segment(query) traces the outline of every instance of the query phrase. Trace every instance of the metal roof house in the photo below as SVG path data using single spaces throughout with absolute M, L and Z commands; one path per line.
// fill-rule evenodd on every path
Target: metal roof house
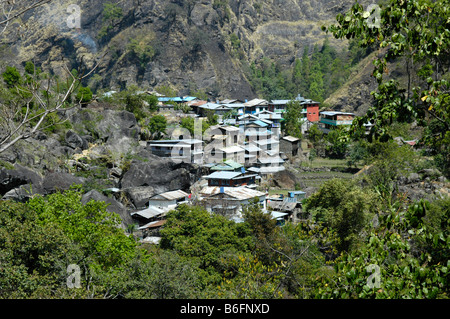
M 283 136 L 285 137 L 281 137 L 279 141 L 279 145 L 280 151 L 287 155 L 292 156 L 296 156 L 301 146 L 301 140 L 298 138 L 290 136 Z
M 250 185 L 256 185 L 257 174 L 248 174 L 240 172 L 228 171 L 216 171 L 207 176 L 203 177 L 208 180 L 208 186 L 215 186 L 234 187 Z
M 263 99 L 258 99 L 256 98 L 244 103 L 244 113 L 248 113 L 253 114 L 259 112 L 268 108 L 268 101 Z
M 186 203 L 190 195 L 185 192 L 181 190 L 176 190 L 174 191 L 170 191 L 153 196 L 149 200 L 149 207 L 156 207 L 160 209 L 167 210 L 174 209 L 178 205 L 182 203 Z
M 158 156 L 163 157 L 169 157 L 175 161 L 191 163 L 202 163 L 203 157 L 203 141 L 195 139 L 179 139 L 177 140 L 155 140 L 147 142 L 147 148 L 150 149 L 151 153 Z
M 354 113 L 334 111 L 321 111 L 320 114 L 320 127 L 324 133 L 328 133 L 332 129 L 341 126 L 350 126 L 355 118 L 355 114 Z
M 222 163 L 218 163 L 211 167 L 210 170 L 213 171 L 228 171 L 241 172 L 241 167 L 242 169 L 243 165 L 232 160 L 228 160 Z
M 242 217 L 241 214 L 242 206 L 250 204 L 253 199 L 257 198 L 259 203 L 264 211 L 266 208 L 266 194 L 256 190 L 245 187 L 216 187 L 206 186 L 201 191 L 202 200 L 203 204 L 208 211 L 226 215 L 233 219 Z

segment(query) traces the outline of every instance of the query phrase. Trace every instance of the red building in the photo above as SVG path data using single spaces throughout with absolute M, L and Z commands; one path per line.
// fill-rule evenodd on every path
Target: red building
M 307 120 L 311 122 L 317 122 L 320 120 L 319 111 L 319 106 L 318 102 L 315 102 L 311 101 L 314 102 L 310 104 L 306 104 L 306 112 Z

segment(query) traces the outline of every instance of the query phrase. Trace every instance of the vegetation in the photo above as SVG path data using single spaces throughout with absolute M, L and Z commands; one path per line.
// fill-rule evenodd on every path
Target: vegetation
M 354 131 L 356 131 L 369 121 L 374 124 L 370 133 L 370 138 L 386 140 L 390 137 L 388 128 L 394 121 L 410 123 L 414 121 L 425 129 L 420 143 L 428 148 L 445 175 L 449 177 L 450 149 L 450 123 L 448 106 L 449 100 L 449 84 L 448 79 L 450 40 L 448 31 L 449 5 L 448 0 L 434 1 L 422 0 L 424 1 L 390 1 L 379 9 L 380 18 L 379 25 L 375 27 L 367 21 L 370 15 L 359 3 L 355 3 L 349 12 L 337 16 L 338 25 L 332 25 L 327 29 L 337 38 L 350 38 L 358 40 L 359 47 L 368 48 L 387 48 L 373 61 L 374 67 L 373 76 L 377 79 L 378 89 L 372 93 L 375 102 L 366 115 L 355 121 Z M 386 80 L 384 76 L 387 71 L 387 62 L 400 59 L 404 61 L 403 65 L 407 80 L 404 86 L 396 78 Z
M 276 62 L 264 57 L 260 60 L 254 62 L 250 65 L 248 77 L 253 88 L 262 96 L 267 100 L 278 99 L 291 99 L 300 94 L 319 102 L 322 102 L 343 84 L 348 79 L 352 67 L 371 52 L 371 49 L 362 50 L 356 45 L 354 41 L 350 41 L 349 49 L 339 52 L 329 44 L 329 40 L 327 38 L 320 48 L 317 44 L 313 48 L 305 47 L 301 58 L 296 58 L 294 62 L 291 70 L 282 70 L 281 66 Z M 232 33 L 231 38 L 232 45 L 235 50 L 238 44 L 236 37 Z
M 302 136 L 301 128 L 303 119 L 302 112 L 302 107 L 299 101 L 290 101 L 287 105 L 287 110 L 283 117 L 284 118 L 283 125 L 283 131 L 285 135 L 295 136 L 293 137 L 301 138 Z

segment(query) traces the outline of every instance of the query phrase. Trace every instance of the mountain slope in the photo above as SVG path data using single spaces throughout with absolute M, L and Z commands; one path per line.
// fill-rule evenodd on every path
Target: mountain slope
M 20 21 L 16 21 L 3 36 L 2 42 L 6 44 L 0 54 L 3 65 L 23 65 L 28 60 L 32 60 L 43 68 L 63 76 L 63 63 L 69 64 L 71 69 L 82 65 L 91 66 L 97 54 L 105 54 L 102 65 L 89 84 L 95 88 L 107 88 L 120 89 L 133 84 L 145 88 L 154 88 L 160 86 L 170 86 L 181 94 L 187 94 L 198 89 L 210 93 L 210 97 L 221 97 L 252 98 L 257 96 L 245 76 L 245 70 L 251 62 L 266 57 L 276 60 L 284 67 L 290 67 L 296 57 L 300 57 L 306 45 L 321 44 L 326 35 L 320 29 L 320 25 L 333 23 L 337 14 L 345 11 L 353 4 L 353 0 L 320 0 L 312 1 L 290 0 L 252 0 L 248 1 L 232 0 L 205 0 L 201 1 L 183 0 L 166 1 L 154 0 L 147 1 L 133 0 L 113 1 L 108 7 L 109 1 L 79 1 L 81 29 L 70 29 L 67 22 L 71 14 L 67 9 L 72 2 L 65 0 L 53 0 L 51 4 L 28 13 L 21 18 L 27 28 L 20 27 Z M 331 39 L 330 44 L 336 47 L 344 47 L 345 42 Z M 115 17 L 107 8 L 121 11 Z

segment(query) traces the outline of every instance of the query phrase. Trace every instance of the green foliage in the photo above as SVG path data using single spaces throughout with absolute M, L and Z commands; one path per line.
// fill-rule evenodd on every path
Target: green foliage
M 11 88 L 18 84 L 20 84 L 22 80 L 21 76 L 19 72 L 16 68 L 11 66 L 7 66 L 5 72 L 2 73 L 2 75 L 3 79 L 7 86 Z
M 159 139 L 163 136 L 161 135 L 166 133 L 165 131 L 167 127 L 167 121 L 164 115 L 154 115 L 149 121 L 148 128 L 154 139 Z
M 38 196 L 30 200 L 27 206 L 37 214 L 38 218 L 38 223 L 45 225 L 50 223 L 58 225 L 65 234 L 91 256 L 95 264 L 102 268 L 117 266 L 135 254 L 134 249 L 136 244 L 133 239 L 126 236 L 121 229 L 117 227 L 120 223 L 120 219 L 118 215 L 106 211 L 106 204 L 102 202 L 91 201 L 84 205 L 81 202 L 81 192 L 74 190 L 63 193 L 57 193 L 44 197 Z
M 191 136 L 194 136 L 195 120 L 193 117 L 184 117 L 186 118 L 182 118 L 181 121 L 180 126 L 188 130 Z M 209 121 L 205 121 L 203 119 L 201 123 L 202 125 L 202 135 L 204 134 L 206 130 L 210 127 Z M 214 115 L 213 119 L 217 116 L 215 115 Z
M 100 30 L 97 37 L 101 39 L 107 36 L 112 29 L 114 28 L 114 24 L 123 17 L 123 13 L 122 8 L 117 5 L 117 4 L 111 2 L 107 2 L 103 4 L 103 12 L 102 23 L 103 25 Z
M 303 121 L 302 111 L 302 107 L 299 101 L 290 101 L 287 105 L 287 109 L 284 115 L 283 128 L 284 134 L 292 136 L 299 138 L 302 138 L 301 128 Z
M 450 124 L 448 104 L 450 98 L 448 77 L 450 42 L 448 23 L 450 14 L 448 0 L 432 1 L 428 0 L 414 1 L 391 1 L 379 5 L 380 26 L 376 27 L 369 25 L 366 20 L 371 13 L 365 12 L 361 4 L 355 3 L 349 11 L 336 17 L 338 24 L 331 26 L 326 30 L 332 32 L 336 38 L 358 39 L 358 45 L 364 48 L 390 48 L 375 58 L 373 75 L 378 84 L 377 90 L 372 93 L 375 102 L 364 117 L 354 122 L 354 127 L 361 127 L 370 120 L 374 124 L 370 133 L 370 137 L 386 139 L 390 138 L 387 128 L 396 120 L 402 122 L 410 122 L 414 120 L 424 128 L 434 127 L 425 131 L 421 142 L 432 150 L 443 170 L 448 175 L 448 163 L 450 159 L 449 138 Z M 407 75 L 406 85 L 402 85 L 395 79 L 384 80 L 384 74 L 388 72 L 387 65 L 388 61 L 399 61 L 403 61 L 404 71 Z
M 93 94 L 90 88 L 88 87 L 80 87 L 76 95 L 76 100 L 81 103 L 84 104 L 85 104 L 91 101 L 93 96 Z
M 224 252 L 245 251 L 250 248 L 251 243 L 248 231 L 239 225 L 219 215 L 212 215 L 203 208 L 194 206 L 180 205 L 177 209 L 168 213 L 166 226 L 161 232 L 162 237 L 160 246 L 165 249 L 172 249 L 185 256 L 189 256 L 199 260 L 201 267 L 205 269 L 218 266 L 220 257 Z
M 366 226 L 372 215 L 375 202 L 375 194 L 368 190 L 364 191 L 352 182 L 339 179 L 334 179 L 324 183 L 316 193 L 307 198 L 305 202 L 307 210 L 312 213 L 314 220 L 323 223 L 325 227 L 329 227 L 337 233 L 338 237 L 337 247 L 339 251 L 348 251 L 353 246 L 358 243 L 362 229 Z
M 146 36 L 139 37 L 135 39 L 131 39 L 127 47 L 132 57 L 138 61 L 141 68 L 145 68 L 145 67 L 153 58 L 156 54 L 156 51 L 151 43 L 153 39 L 153 35 L 144 35 Z
M 320 277 L 321 284 L 314 297 L 321 298 L 382 298 L 397 299 L 404 298 L 421 299 L 448 298 L 449 288 L 449 275 L 448 271 L 450 264 L 448 257 L 448 244 L 450 240 L 448 224 L 440 225 L 438 234 L 431 230 L 425 225 L 424 220 L 433 210 L 427 202 L 421 200 L 404 209 L 400 205 L 389 213 L 380 217 L 380 226 L 372 228 L 359 250 L 340 256 L 334 263 L 335 274 Z M 368 265 L 374 265 L 379 268 L 378 281 L 373 282 L 369 276 Z M 438 207 L 446 207 L 448 212 L 448 199 L 445 204 L 437 203 Z M 433 253 L 438 251 L 442 254 L 438 258 L 434 258 Z M 427 242 L 429 246 L 424 249 L 423 242 Z
M 336 128 L 331 130 L 326 136 L 326 141 L 329 143 L 325 146 L 328 155 L 333 158 L 344 158 L 347 154 L 349 143 L 349 139 L 346 128 Z

